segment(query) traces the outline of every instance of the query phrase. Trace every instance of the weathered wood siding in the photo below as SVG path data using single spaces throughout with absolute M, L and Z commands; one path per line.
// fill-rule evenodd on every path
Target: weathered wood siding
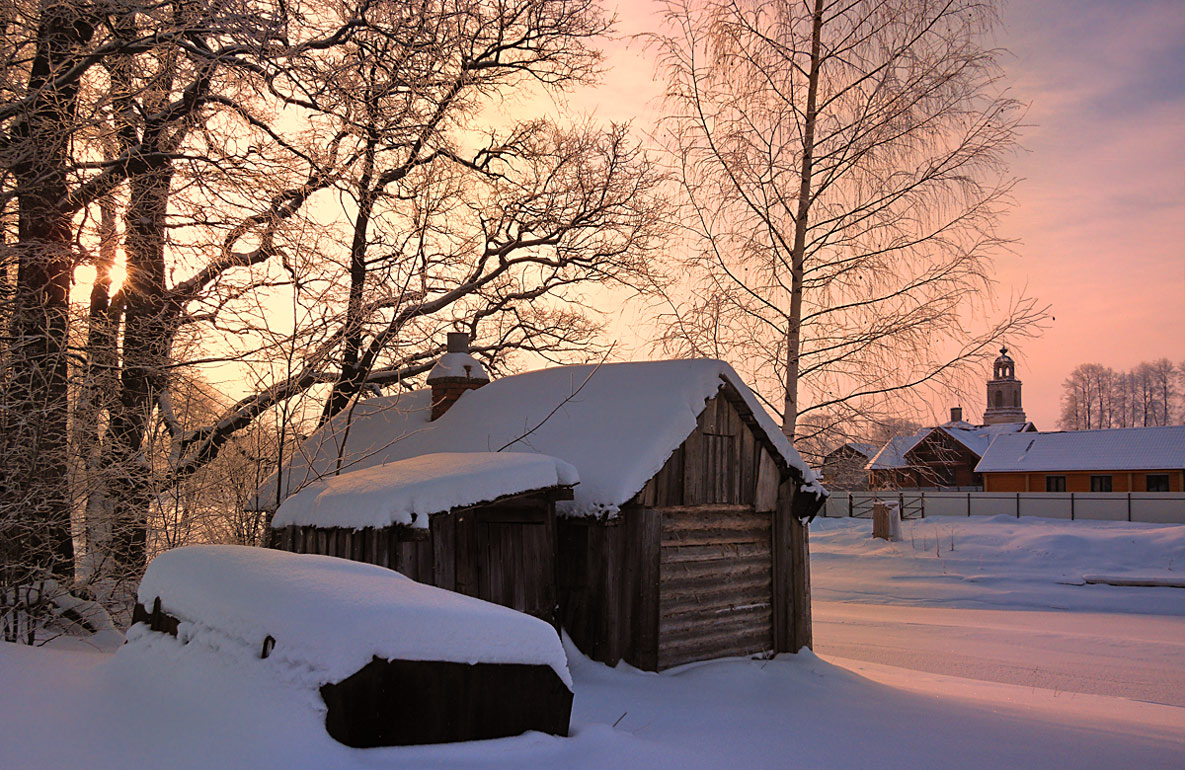
M 490 601 L 539 617 L 553 624 L 558 621 L 555 570 L 556 538 L 554 504 L 548 500 L 521 500 L 458 510 L 431 516 L 428 530 L 403 527 L 353 529 L 292 526 L 280 530 L 275 545 L 282 550 L 334 556 L 391 568 L 417 581 Z
M 662 669 L 692 661 L 773 651 L 772 617 L 773 577 L 771 513 L 756 513 L 751 506 L 719 504 L 660 509 L 662 524 L 660 572 L 658 668 Z
M 657 668 L 660 516 L 653 510 L 634 506 L 624 509 L 617 518 L 605 522 L 583 519 L 561 519 L 558 524 L 558 590 L 562 625 L 580 649 L 594 659 L 614 665 L 622 659 L 639 668 L 652 671 Z
M 696 428 L 617 518 L 608 521 L 562 520 L 558 523 L 560 604 L 563 625 L 584 654 L 612 665 L 623 659 L 641 669 L 656 670 L 695 660 L 772 651 L 796 651 L 809 641 L 809 573 L 806 563 L 805 527 L 791 514 L 796 482 L 784 479 L 744 402 L 726 389 L 706 405 Z
M 573 694 L 550 666 L 540 665 L 485 663 L 471 664 L 437 661 L 384 660 L 376 658 L 345 680 L 319 688 L 327 708 L 326 731 L 344 745 L 356 747 L 427 744 L 499 738 L 534 730 L 561 736 L 568 734 Z

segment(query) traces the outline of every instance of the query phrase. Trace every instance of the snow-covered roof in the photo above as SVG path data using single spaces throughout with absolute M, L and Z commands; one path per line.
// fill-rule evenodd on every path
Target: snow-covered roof
M 503 450 L 544 454 L 566 461 L 576 468 L 581 478 L 572 500 L 559 503 L 560 512 L 567 515 L 613 514 L 652 478 L 694 429 L 707 401 L 727 385 L 743 400 L 778 463 L 800 475 L 807 490 L 823 495 L 815 476 L 735 371 L 726 363 L 715 360 L 678 360 L 556 367 L 498 379 L 479 389 L 466 392 L 438 420 L 429 422 L 429 394 L 425 391 L 364 401 L 309 438 L 283 469 L 283 497 L 334 472 L 371 466 L 437 452 L 496 452 Z M 258 491 L 256 506 L 273 508 L 277 497 L 275 476 Z
M 544 621 L 508 608 L 420 583 L 382 567 L 335 558 L 240 546 L 188 546 L 165 552 L 149 563 L 138 592 L 138 601 L 149 609 L 159 596 L 164 611 L 181 621 L 177 636 L 190 644 L 195 642 L 227 654 L 258 658 L 268 635 L 275 641 L 265 664 L 315 686 L 345 679 L 377 657 L 390 660 L 429 660 L 466 663 L 509 663 L 550 666 L 571 689 L 565 653 L 554 629 Z M 143 625 L 128 635 L 131 641 L 148 633 Z
M 1185 469 L 1185 426 L 1155 427 L 1001 435 L 994 440 L 975 468 L 975 472 L 1042 471 L 1066 471 L 1155 470 Z
M 862 455 L 866 458 L 872 458 L 877 452 L 877 448 L 874 444 L 862 442 L 846 442 L 832 451 L 829 455 L 839 452 L 845 449 L 850 449 Z
M 277 511 L 272 523 L 275 528 L 291 525 L 332 526 L 358 529 L 398 524 L 427 529 L 429 515 L 497 499 L 504 496 L 559 486 L 572 486 L 579 483 L 578 473 L 569 463 L 546 455 L 520 452 L 474 452 L 470 453 L 434 453 L 352 471 L 336 476 L 327 476 L 286 499 Z
M 909 467 L 909 463 L 905 456 L 907 452 L 918 444 L 933 429 L 925 428 L 909 436 L 900 436 L 890 439 L 865 466 L 865 470 L 882 470 L 904 468 Z
M 977 456 L 982 457 L 992 442 L 997 436 L 1032 431 L 1032 422 L 1013 422 L 979 426 L 960 421 L 943 424 L 940 428 L 949 435 Z

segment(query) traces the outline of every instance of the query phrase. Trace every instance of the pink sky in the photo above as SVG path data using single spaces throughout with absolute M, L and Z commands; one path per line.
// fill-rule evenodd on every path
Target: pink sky
M 1013 173 L 1023 179 L 1016 192 L 1016 207 L 1002 224 L 1005 236 L 1019 240 L 1014 255 L 1002 255 L 996 263 L 999 301 L 1022 291 L 1051 306 L 1053 320 L 1041 338 L 1021 342 L 1014 348 L 1027 416 L 1042 430 L 1056 430 L 1062 379 L 1078 364 L 1095 361 L 1121 370 L 1160 357 L 1185 362 L 1185 4 L 1179 0 L 1137 0 L 1120 3 L 1104 0 L 1014 0 L 1005 9 L 997 44 L 1009 50 L 1002 58 L 1014 97 L 1030 105 Z M 652 126 L 660 87 L 639 44 L 610 46 L 603 86 L 574 96 L 572 105 L 603 121 L 632 119 L 641 130 Z M 620 2 L 619 32 L 630 35 L 657 25 L 653 2 Z M 983 409 L 983 394 L 962 405 L 969 419 L 978 419 Z M 948 403 L 934 404 L 936 414 L 946 418 Z M 623 338 L 626 350 L 641 343 Z

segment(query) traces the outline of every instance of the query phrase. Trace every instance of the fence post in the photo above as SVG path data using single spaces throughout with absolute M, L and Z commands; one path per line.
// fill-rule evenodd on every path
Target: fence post
M 920 516 L 923 520 L 925 517 L 925 494 L 922 490 L 920 501 Z
M 1132 522 L 1132 498 L 1130 490 L 1127 494 L 1127 518 L 1128 522 Z
M 1075 520 L 1075 493 L 1071 491 L 1070 495 L 1070 499 L 1071 507 L 1070 505 L 1071 521 Z
M 848 510 L 849 518 L 854 517 L 853 502 L 853 496 L 852 492 L 848 492 Z
M 971 493 L 967 491 L 967 516 L 971 518 Z
M 1021 495 L 1019 491 L 1016 494 L 1016 518 L 1020 520 L 1020 505 Z
M 903 492 L 899 491 L 898 499 L 898 511 L 903 518 L 905 511 L 904 496 Z

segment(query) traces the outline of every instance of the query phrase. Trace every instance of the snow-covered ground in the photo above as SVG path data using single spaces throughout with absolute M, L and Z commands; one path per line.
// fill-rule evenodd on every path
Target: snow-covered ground
M 1185 710 L 1177 699 L 1148 691 L 1148 671 L 1159 671 L 1164 691 L 1178 693 L 1185 661 L 1185 589 L 1071 585 L 1087 573 L 1158 574 L 1185 571 L 1185 527 L 961 518 L 906 525 L 903 543 L 870 543 L 871 522 L 818 521 L 811 527 L 818 657 L 809 653 L 766 661 L 733 660 L 695 664 L 658 675 L 592 663 L 567 647 L 576 692 L 570 739 L 535 734 L 470 744 L 358 750 L 337 745 L 322 729 L 321 715 L 291 687 L 251 661 L 166 644 L 125 647 L 118 655 L 0 645 L 0 768 L 232 767 L 237 768 L 992 768 L 1179 768 L 1185 765 Z M 1097 670 L 1115 668 L 1110 684 Z

